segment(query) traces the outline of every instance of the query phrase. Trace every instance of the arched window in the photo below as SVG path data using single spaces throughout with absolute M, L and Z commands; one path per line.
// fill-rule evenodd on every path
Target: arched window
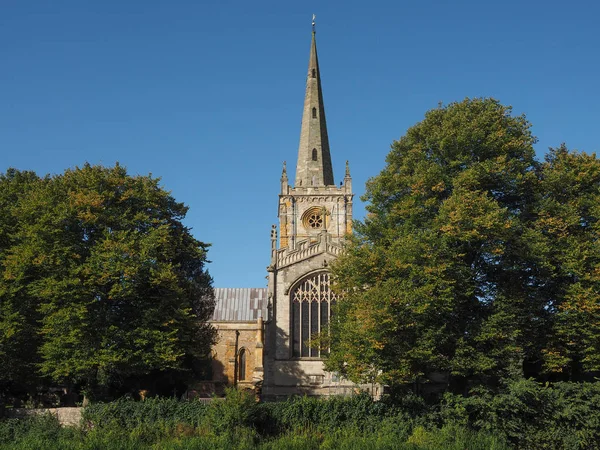
M 317 151 L 315 147 L 312 151 L 312 159 L 313 161 L 317 161 L 318 157 Z
M 312 118 L 315 119 L 317 118 L 317 111 L 316 107 L 313 107 L 312 110 Z
M 338 297 L 330 288 L 330 275 L 326 272 L 321 272 L 307 277 L 298 283 L 293 289 L 290 296 L 292 304 L 292 351 L 294 357 L 321 357 L 320 349 L 310 347 L 312 336 L 317 333 L 327 333 L 331 314 L 331 308 L 336 302 Z
M 239 352 L 238 357 L 238 381 L 244 381 L 246 378 L 246 350 L 242 348 Z
M 312 71 L 312 78 L 316 78 L 316 69 L 313 68 Z

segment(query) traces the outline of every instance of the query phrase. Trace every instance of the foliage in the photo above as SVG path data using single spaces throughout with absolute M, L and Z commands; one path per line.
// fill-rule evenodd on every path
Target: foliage
M 209 406 L 200 402 L 171 399 L 122 400 L 107 404 L 93 404 L 85 410 L 83 428 L 60 428 L 52 416 L 43 416 L 20 420 L 0 420 L 0 448 L 102 448 L 135 449 L 139 448 L 294 449 L 314 448 L 331 449 L 466 449 L 505 449 L 509 448 L 534 449 L 600 449 L 600 383 L 566 383 L 544 384 L 529 380 L 510 381 L 499 393 L 479 386 L 467 396 L 447 393 L 441 404 L 415 408 L 415 400 L 398 398 L 375 402 L 365 395 L 342 398 L 321 399 L 304 397 L 291 399 L 284 402 L 257 404 L 248 393 L 230 390 L 225 400 L 214 400 Z
M 142 426 L 156 426 L 160 424 L 167 426 L 174 426 L 178 424 L 197 426 L 203 422 L 208 408 L 206 404 L 198 401 L 183 402 L 176 399 L 159 397 L 153 398 L 148 398 L 143 401 L 136 401 L 126 397 L 109 403 L 92 403 L 85 408 L 83 416 L 84 422 L 92 424 L 96 427 L 107 427 L 114 426 L 118 428 L 131 429 Z
M 511 116 L 511 109 L 492 99 L 468 99 L 432 110 L 393 145 L 382 172 L 368 182 L 364 200 L 369 202 L 367 219 L 356 224 L 356 232 L 333 268 L 338 290 L 345 292 L 331 324 L 331 353 L 325 367 L 358 382 L 379 382 L 391 385 L 425 382 L 434 374 L 448 374 L 450 390 L 463 393 L 473 383 L 498 388 L 505 382 L 531 374 L 541 377 L 542 363 L 546 371 L 568 373 L 567 379 L 577 379 L 577 373 L 600 369 L 599 337 L 600 247 L 599 230 L 600 161 L 592 156 L 561 149 L 552 151 L 544 165 L 534 160 L 534 139 L 525 116 Z
M 60 427 L 56 418 L 51 415 L 19 419 L 9 419 L 0 422 L 0 442 L 2 444 L 18 440 L 27 433 L 35 432 L 48 438 L 53 439 L 59 431 Z
M 338 449 L 431 449 L 443 447 L 454 448 L 506 448 L 495 444 L 500 438 L 493 438 L 486 433 L 453 426 L 444 428 L 414 428 L 408 411 L 404 411 L 388 402 L 374 402 L 366 395 L 333 399 L 297 398 L 285 402 L 257 404 L 247 392 L 228 390 L 226 400 L 214 400 L 209 406 L 197 401 L 180 401 L 173 399 L 147 399 L 143 401 L 122 400 L 108 404 L 93 404 L 86 408 L 83 428 L 60 428 L 53 417 L 39 417 L 18 421 L 12 420 L 0 422 L 0 447 L 5 448 L 57 448 L 78 449 L 82 448 L 131 449 L 151 448 L 172 449 L 214 448 L 219 449 L 303 449 L 307 448 Z M 279 422 L 277 432 L 264 428 L 264 420 Z
M 0 358 L 3 367 L 0 373 L 0 384 L 5 383 L 20 384 L 35 383 L 36 365 L 39 361 L 36 350 L 40 342 L 38 331 L 39 312 L 37 310 L 37 304 L 33 299 L 22 292 L 22 287 L 8 284 L 0 279 Z M 24 198 L 39 184 L 44 183 L 32 172 L 21 172 L 11 168 L 4 174 L 0 174 L 0 271 L 4 275 L 3 264 L 11 249 L 18 241 L 19 220 L 17 212 Z
M 510 383 L 504 391 L 497 394 L 481 388 L 466 397 L 450 394 L 446 394 L 442 415 L 444 423 L 451 423 L 502 436 L 520 448 L 600 449 L 600 383 L 557 383 L 552 386 L 539 384 L 531 380 L 519 380 Z
M 557 149 L 551 149 L 542 167 L 541 178 L 541 194 L 537 213 L 539 217 L 535 224 L 543 239 L 544 250 L 543 259 L 549 273 L 544 291 L 549 307 L 556 317 L 549 340 L 544 350 L 546 370 L 565 373 L 572 379 L 579 379 L 583 371 L 600 371 L 600 162 L 595 156 L 570 151 L 563 145 Z
M 391 418 L 397 419 L 403 422 L 410 422 L 410 418 L 414 416 L 414 410 L 399 409 L 389 402 L 374 402 L 367 393 L 348 397 L 334 397 L 327 399 L 322 399 L 310 397 L 296 397 L 285 402 L 260 404 L 260 408 L 267 411 L 262 413 L 262 417 L 267 417 L 268 429 L 275 428 L 278 433 L 284 430 L 299 430 L 316 429 L 322 431 L 351 427 L 364 431 L 374 430 L 380 425 L 381 421 Z M 398 429 L 403 429 L 401 425 L 397 423 Z
M 205 270 L 207 245 L 195 239 L 181 222 L 188 210 L 159 185 L 159 180 L 148 176 L 130 176 L 120 165 L 110 168 L 86 165 L 55 176 L 38 179 L 32 174 L 10 170 L 0 180 L 0 203 L 3 219 L 0 228 L 0 308 L 3 312 L 0 327 L 0 351 L 8 357 L 21 351 L 26 340 L 30 347 L 24 356 L 31 359 L 20 364 L 28 368 L 39 367 L 40 373 L 62 383 L 84 382 L 91 391 L 99 384 L 107 385 L 110 380 L 159 370 L 180 369 L 191 359 L 206 356 L 215 333 L 206 322 L 213 309 L 211 278 Z
M 252 392 L 244 389 L 226 388 L 224 401 L 212 401 L 207 411 L 206 422 L 217 432 L 223 433 L 227 431 L 245 427 L 252 427 L 256 421 L 257 415 L 257 405 L 256 398 Z

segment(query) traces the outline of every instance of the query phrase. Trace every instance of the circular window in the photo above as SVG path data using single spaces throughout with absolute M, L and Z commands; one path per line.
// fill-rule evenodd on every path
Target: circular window
M 312 228 L 321 228 L 323 224 L 323 216 L 319 214 L 311 214 L 309 218 L 308 219 L 308 225 Z
M 305 211 L 302 217 L 302 222 L 305 228 L 310 229 L 320 229 L 326 227 L 327 210 L 323 207 L 312 207 Z

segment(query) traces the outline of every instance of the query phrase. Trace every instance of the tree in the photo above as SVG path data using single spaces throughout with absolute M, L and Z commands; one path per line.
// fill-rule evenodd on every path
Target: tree
M 560 148 L 550 150 L 542 167 L 540 197 L 537 211 L 538 217 L 535 226 L 544 238 L 544 255 L 548 272 L 543 287 L 548 309 L 553 313 L 554 320 L 548 342 L 544 350 L 545 369 L 550 372 L 561 373 L 572 379 L 580 379 L 584 372 L 600 371 L 600 162 L 595 155 L 569 151 L 564 144 Z
M 3 276 L 0 280 L 0 359 L 2 366 L 0 373 L 0 385 L 9 385 L 15 390 L 17 385 L 23 388 L 35 381 L 36 365 L 39 361 L 36 351 L 40 341 L 38 333 L 39 329 L 38 322 L 39 316 L 36 303 L 23 292 L 22 285 L 8 283 Z M 12 247 L 18 243 L 17 232 L 19 225 L 16 212 L 23 198 L 37 185 L 43 182 L 32 172 L 21 172 L 10 168 L 5 174 L 0 174 L 0 272 L 5 275 L 5 260 Z
M 524 116 L 511 116 L 511 109 L 492 99 L 467 99 L 428 111 L 424 120 L 408 130 L 405 136 L 393 143 L 383 171 L 368 182 L 364 200 L 369 202 L 365 222 L 356 224 L 355 234 L 333 268 L 339 290 L 345 293 L 331 325 L 331 355 L 325 366 L 330 370 L 336 370 L 355 381 L 378 381 L 390 384 L 412 381 L 435 372 L 451 373 L 454 381 L 477 379 L 490 383 L 522 373 L 524 361 L 540 360 L 547 312 L 535 286 L 540 281 L 535 267 L 539 259 L 539 233 L 526 224 L 533 217 L 538 186 L 537 169 L 533 146 L 536 141 Z
M 2 284 L 6 292 L 14 292 L 37 307 L 40 342 L 37 352 L 41 358 L 40 372 L 58 382 L 81 382 L 92 390 L 99 384 L 106 384 L 111 378 L 145 374 L 154 370 L 182 369 L 188 359 L 206 357 L 215 334 L 207 322 L 214 306 L 210 277 L 205 269 L 207 245 L 195 239 L 181 221 L 188 209 L 160 187 L 158 180 L 148 176 L 129 176 L 121 165 L 110 168 L 86 165 L 39 182 L 23 196 L 13 212 L 17 225 L 13 233 L 13 244 L 5 251 Z

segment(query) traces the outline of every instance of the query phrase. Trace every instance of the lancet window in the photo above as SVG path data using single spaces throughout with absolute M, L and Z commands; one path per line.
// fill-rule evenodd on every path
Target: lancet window
M 238 359 L 238 381 L 242 381 L 246 380 L 246 350 L 242 348 L 239 352 Z
M 311 347 L 311 342 L 315 334 L 328 332 L 332 306 L 336 303 L 338 296 L 330 289 L 330 274 L 326 272 L 321 272 L 309 276 L 298 283 L 291 292 L 292 310 L 292 349 L 294 357 L 319 357 L 323 355 L 320 349 Z

